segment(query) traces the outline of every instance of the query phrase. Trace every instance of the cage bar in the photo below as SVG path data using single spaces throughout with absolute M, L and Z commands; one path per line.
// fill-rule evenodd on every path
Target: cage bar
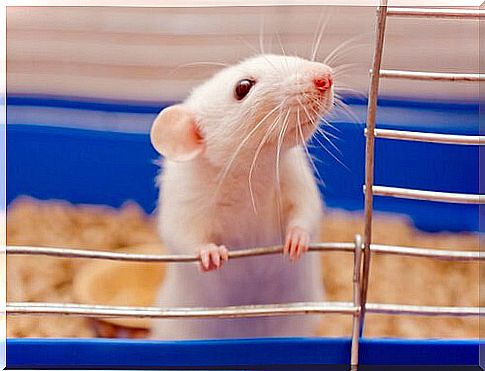
M 359 341 L 361 329 L 360 327 L 361 303 L 361 280 L 362 258 L 362 252 L 363 248 L 362 243 L 362 237 L 357 234 L 354 241 L 355 245 L 354 255 L 353 276 L 353 306 L 359 309 L 353 316 L 352 334 L 351 343 L 351 371 L 357 370 L 359 358 Z
M 394 187 L 380 186 L 373 186 L 373 194 L 375 195 L 399 198 L 430 201 L 465 204 L 485 204 L 485 195 L 442 192 L 411 189 Z
M 423 306 L 411 305 L 389 304 L 384 304 L 368 303 L 366 306 L 368 312 L 375 314 L 402 315 L 432 316 L 452 316 L 458 317 L 481 316 L 485 315 L 483 311 L 485 308 L 481 307 L 463 307 L 441 306 Z
M 391 7 L 387 11 L 388 16 L 401 17 L 414 17 L 427 18 L 470 19 L 477 19 L 481 18 L 485 16 L 485 11 L 481 10 L 469 9 L 441 9 L 419 8 Z
M 167 255 L 123 253 L 106 251 L 73 249 L 50 247 L 22 246 L 7 246 L 6 251 L 7 255 L 31 255 L 46 256 L 58 258 L 74 258 L 97 259 L 119 261 L 157 263 L 186 263 L 197 262 L 201 259 L 196 255 Z M 480 261 L 485 260 L 485 256 L 476 251 L 465 251 L 443 250 L 426 248 L 371 244 L 370 249 L 371 253 L 396 255 L 414 257 L 432 258 L 453 261 Z M 314 252 L 343 252 L 348 253 L 355 252 L 355 244 L 344 242 L 340 243 L 336 242 L 328 243 L 314 243 L 310 244 L 309 251 Z M 228 252 L 231 259 L 274 254 L 282 254 L 284 247 L 276 246 L 274 247 L 262 247 Z
M 374 129 L 374 136 L 379 138 L 414 141 L 434 143 L 469 145 L 481 145 L 485 144 L 485 136 L 465 135 L 442 134 L 438 133 L 417 132 L 388 129 Z M 367 129 L 365 132 L 367 136 Z
M 206 308 L 184 307 L 167 308 L 149 307 L 115 306 L 58 303 L 41 303 L 7 302 L 6 307 L 6 315 L 11 316 L 41 316 L 50 315 L 73 316 L 104 318 L 144 318 L 163 319 L 224 318 L 266 317 L 279 316 L 315 314 L 326 314 L 359 315 L 360 307 L 354 306 L 352 302 L 308 302 L 284 304 L 274 304 L 218 307 Z M 366 312 L 376 314 L 424 316 L 438 316 L 457 317 L 480 316 L 485 315 L 485 307 L 422 306 L 401 304 L 373 303 L 366 303 Z
M 478 251 L 465 251 L 443 250 L 423 248 L 413 247 L 395 246 L 385 245 L 371 244 L 371 252 L 378 254 L 386 254 L 420 258 L 428 258 L 440 260 L 462 262 L 476 262 L 485 261 L 485 255 Z
M 381 69 L 379 75 L 383 78 L 406 79 L 410 80 L 433 81 L 445 81 L 468 82 L 474 82 L 485 81 L 485 77 L 483 74 L 467 73 L 443 73 L 435 72 L 415 71 L 393 70 L 385 69 Z
M 372 70 L 371 70 L 366 127 L 369 132 L 366 142 L 365 155 L 365 182 L 366 186 L 365 191 L 364 218 L 365 223 L 364 228 L 364 252 L 362 272 L 361 295 L 360 294 L 361 304 L 360 329 L 362 335 L 365 316 L 365 304 L 367 299 L 368 283 L 371 256 L 370 251 L 372 236 L 373 191 L 372 189 L 374 174 L 374 151 L 375 141 L 374 132 L 376 121 L 377 102 L 379 86 L 379 73 L 381 66 L 384 41 L 387 11 L 387 0 L 380 0 L 380 5 L 377 10 L 377 18 L 375 32 L 376 34 Z
M 361 309 L 348 302 L 316 302 L 280 304 L 253 305 L 206 308 L 185 307 L 171 308 L 116 306 L 52 303 L 30 303 L 18 302 L 16 303 L 7 303 L 6 308 L 7 315 L 60 315 L 105 318 L 160 318 L 234 318 L 257 317 L 313 314 L 353 314 Z
M 64 248 L 50 247 L 22 246 L 7 246 L 6 251 L 8 255 L 36 255 L 65 258 L 76 258 L 97 259 L 121 261 L 142 262 L 162 262 L 169 263 L 198 262 L 201 258 L 197 255 L 169 255 L 147 254 L 140 254 L 117 252 L 94 250 Z M 228 255 L 230 259 L 276 254 L 283 254 L 283 246 L 271 246 L 269 247 L 260 247 L 229 251 Z M 336 252 L 340 251 L 347 252 L 354 252 L 354 243 L 338 242 L 323 242 L 321 243 L 312 243 L 309 247 L 309 251 L 331 251 Z

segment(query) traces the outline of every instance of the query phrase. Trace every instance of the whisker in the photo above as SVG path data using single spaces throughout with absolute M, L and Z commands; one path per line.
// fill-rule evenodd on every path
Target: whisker
M 315 165 L 309 152 L 305 141 L 303 135 L 303 133 L 301 127 L 301 122 L 299 122 L 298 129 L 302 143 L 302 145 L 311 164 L 318 178 L 319 178 L 323 185 L 325 185 L 325 184 L 316 166 Z M 306 115 L 309 121 L 313 124 L 314 124 L 306 108 L 302 103 L 300 99 L 298 99 L 299 105 L 303 108 Z M 298 118 L 299 116 L 299 110 L 298 112 Z
M 334 134 L 324 130 L 318 125 L 315 124 L 317 123 L 312 122 L 316 128 L 318 132 L 319 132 L 324 136 L 326 136 L 327 135 L 332 137 L 337 140 L 338 140 L 342 139 L 338 137 Z M 336 128 L 336 127 L 332 125 L 317 112 L 312 108 L 311 107 L 312 110 L 317 116 L 320 120 L 321 121 L 330 127 L 340 132 L 340 130 Z
M 280 174 L 279 170 L 280 156 L 281 148 L 283 141 L 284 136 L 289 125 L 289 117 L 291 110 L 289 108 L 284 119 L 283 124 L 278 137 L 277 147 L 276 162 L 276 177 L 278 186 L 280 186 Z
M 319 134 L 321 134 L 324 139 L 340 154 L 338 155 L 342 155 L 342 153 L 340 149 L 328 138 L 326 133 L 324 131 L 320 130 L 317 129 L 319 129 L 317 126 L 316 128 Z
M 225 167 L 222 172 L 220 176 L 218 176 L 219 179 L 215 194 L 216 196 L 220 188 L 232 165 L 242 149 L 247 142 L 250 138 L 259 128 L 265 121 L 269 117 L 280 108 L 281 104 L 275 107 L 264 116 L 246 136 L 241 142 L 238 146 Z
M 177 66 L 177 68 L 181 68 L 194 66 L 201 65 L 210 65 L 226 67 L 230 65 L 228 63 L 218 62 L 204 61 L 200 61 L 198 62 L 193 62 L 187 63 Z
M 324 19 L 322 14 L 322 16 L 321 16 L 319 28 L 317 29 L 318 35 L 316 41 L 314 36 L 314 43 L 312 43 L 312 52 L 310 60 L 314 62 L 318 53 L 322 37 L 329 20 L 329 15 L 327 12 Z
M 322 136 L 323 138 L 327 140 L 332 147 L 340 154 L 341 154 L 341 150 L 328 138 L 326 133 L 322 130 L 321 129 L 314 121 L 311 121 L 312 124 L 316 129 Z
M 283 122 L 283 128 L 279 135 L 278 142 L 276 160 L 275 158 L 276 164 L 276 183 L 277 205 L 278 213 L 277 211 L 278 219 L 278 223 L 280 227 L 280 233 L 282 237 L 284 233 L 283 220 L 283 206 L 281 186 L 280 175 L 280 154 L 282 142 L 282 138 L 283 138 L 286 132 L 289 125 L 289 120 L 288 120 L 290 113 L 291 109 L 288 109 L 285 118 Z
M 262 41 L 262 35 L 260 32 L 260 40 L 259 38 L 260 46 L 260 51 L 253 47 L 253 51 L 254 49 L 258 55 L 262 56 L 275 71 L 278 71 L 278 69 L 268 57 L 264 51 Z
M 264 30 L 264 14 L 261 15 L 261 20 L 259 34 L 259 41 L 260 53 L 262 54 L 266 54 L 264 48 L 263 38 Z
M 363 63 L 344 63 L 346 64 L 341 64 L 332 68 L 335 77 L 338 73 L 340 73 L 344 71 L 356 69 L 361 68 L 359 69 L 364 69 L 364 67 Z
M 317 116 L 319 120 L 323 122 L 328 126 L 338 132 L 341 132 L 341 130 L 333 125 L 327 120 L 318 112 L 316 111 L 312 108 L 312 109 Z M 318 105 L 318 109 L 321 110 L 322 110 L 323 106 L 319 101 L 311 97 L 312 96 L 305 95 L 305 98 L 309 99 L 314 103 Z
M 353 88 L 343 83 L 339 82 L 339 83 L 334 85 L 334 93 L 340 98 L 342 97 L 341 93 L 343 93 L 347 92 L 353 94 L 353 95 L 362 96 L 367 99 L 367 97 L 364 92 L 361 91 Z
M 353 45 L 349 46 L 345 49 L 342 48 L 330 58 L 326 59 L 326 64 L 330 65 L 330 66 L 335 64 L 339 62 L 342 58 L 348 56 L 349 53 L 354 51 L 358 49 L 363 49 L 367 50 L 367 48 L 371 45 L 369 44 L 360 44 L 356 45 Z
M 357 35 L 351 38 L 344 41 L 332 50 L 323 61 L 324 64 L 330 65 L 332 60 L 337 53 L 345 47 L 355 41 L 364 36 L 368 36 L 372 33 L 368 32 L 366 33 Z
M 265 53 L 260 51 L 244 39 L 243 37 L 239 36 L 238 39 L 244 43 L 253 51 L 255 55 L 259 55 L 263 57 L 268 63 L 271 66 L 276 70 L 277 69 L 275 65 L 267 58 Z M 261 44 L 260 47 L 261 49 Z
M 285 57 L 287 56 L 286 52 L 284 49 L 281 38 L 278 32 L 276 32 L 276 34 L 277 40 L 282 52 Z M 285 58 L 284 60 L 286 68 L 286 71 L 289 75 L 291 71 L 290 70 L 287 59 Z
M 322 128 L 320 127 L 316 127 L 317 131 L 323 135 L 329 136 L 330 137 L 336 140 L 341 140 L 341 138 L 334 134 L 328 131 L 326 131 Z
M 306 152 L 306 156 L 308 157 L 309 155 L 309 160 L 312 165 L 312 167 L 315 161 L 320 163 L 324 162 L 312 155 L 308 152 Z M 318 186 L 325 186 L 325 184 L 320 175 L 318 173 L 317 179 L 316 181 Z M 299 108 L 297 112 L 297 117 L 298 125 L 301 126 L 300 112 Z M 305 167 L 307 165 L 304 160 L 303 158 L 299 157 L 300 161 L 302 167 Z M 307 144 L 307 148 L 316 148 L 316 146 Z M 295 131 L 295 135 L 297 135 L 298 131 L 296 129 Z M 305 145 L 305 143 L 302 144 Z
M 253 51 L 255 55 L 259 55 L 260 54 L 259 50 L 250 43 L 244 38 L 242 36 L 238 36 L 238 40 L 241 41 L 249 48 Z
M 334 159 L 348 171 L 350 172 L 350 170 L 346 164 L 333 153 L 319 140 L 317 136 L 314 136 L 315 139 L 327 153 L 331 155 L 333 159 Z M 326 135 L 320 132 L 320 133 L 324 139 L 326 139 L 327 142 L 331 144 L 333 148 L 334 148 L 338 151 L 339 155 L 343 155 L 340 149 L 330 140 L 326 137 Z
M 182 64 L 175 67 L 169 72 L 168 73 L 168 77 L 170 77 L 176 73 L 179 70 L 183 68 L 198 66 L 205 66 L 203 65 L 210 66 L 228 67 L 231 64 L 221 62 L 201 61 L 199 62 L 194 62 Z
M 269 127 L 262 138 L 256 150 L 249 170 L 248 177 L 248 183 L 253 209 L 257 215 L 257 210 L 255 202 L 252 184 L 252 178 L 253 172 L 255 168 L 256 162 L 263 147 L 269 137 L 278 124 L 281 118 L 282 114 L 281 110 L 282 106 L 280 104 L 280 112 L 277 117 L 274 121 Z
M 301 100 L 300 103 L 306 114 L 308 118 L 311 123 L 315 128 L 330 145 L 341 155 L 342 155 L 341 151 L 327 136 L 324 131 L 319 131 L 319 127 L 315 122 L 314 120 L 311 120 L 311 117 L 308 111 L 305 106 L 301 104 Z M 321 144 L 322 148 L 328 153 L 339 163 L 347 170 L 350 171 L 350 169 L 333 153 L 315 137 L 317 141 Z M 317 113 L 317 116 L 321 118 L 321 120 L 322 120 L 328 123 L 328 122 Z
M 368 72 L 365 68 L 351 67 L 349 65 L 349 67 L 338 70 L 337 71 L 333 70 L 333 77 L 336 82 L 334 85 L 335 88 L 335 85 L 345 85 L 345 80 L 352 81 L 355 79 L 355 74 L 364 75 Z
M 362 125 L 363 124 L 363 120 L 358 118 L 357 116 L 350 108 L 347 104 L 340 100 L 337 99 L 333 102 L 335 102 L 336 107 L 344 113 L 349 119 L 353 120 L 353 123 L 356 124 Z
M 278 31 L 277 33 L 276 31 L 276 35 L 278 43 L 282 52 L 284 56 L 287 56 L 286 52 L 283 46 L 281 38 Z

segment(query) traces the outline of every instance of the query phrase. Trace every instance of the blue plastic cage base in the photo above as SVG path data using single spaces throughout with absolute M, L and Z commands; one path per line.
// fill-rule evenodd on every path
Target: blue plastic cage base
M 295 370 L 303 366 L 307 369 L 321 369 L 321 365 L 344 365 L 348 371 L 350 352 L 350 340 L 346 338 L 269 338 L 259 339 L 172 341 L 85 339 L 7 339 L 8 368 L 25 369 L 35 368 L 98 369 L 165 369 L 263 369 L 270 367 Z M 360 365 L 409 365 L 470 366 L 479 364 L 479 347 L 485 344 L 476 340 L 421 340 L 365 338 L 360 341 Z

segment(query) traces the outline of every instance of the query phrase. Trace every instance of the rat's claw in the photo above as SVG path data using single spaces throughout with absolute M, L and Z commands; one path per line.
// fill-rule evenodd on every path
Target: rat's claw
M 284 254 L 289 254 L 290 260 L 294 261 L 298 260 L 302 253 L 304 253 L 308 251 L 310 239 L 309 233 L 303 229 L 299 227 L 293 227 L 288 231 L 285 242 L 284 250 Z
M 228 252 L 227 248 L 223 245 L 219 246 L 219 252 L 221 257 L 224 262 L 228 260 L 229 259 Z
M 309 248 L 309 244 L 310 240 L 309 234 L 306 232 L 300 236 L 300 239 L 296 254 L 297 254 L 296 259 L 299 259 L 302 254 L 307 252 Z
M 220 268 L 222 265 L 222 263 L 228 260 L 228 252 L 225 246 L 218 246 L 214 244 L 208 244 L 201 248 L 199 253 L 200 259 L 200 267 L 203 272 L 208 272 Z
M 219 268 L 221 263 L 221 258 L 217 246 L 213 247 L 210 252 L 211 260 L 213 264 L 216 268 Z
M 210 263 L 209 250 L 207 249 L 201 249 L 200 254 L 201 264 L 201 268 L 203 271 L 207 271 L 209 269 Z

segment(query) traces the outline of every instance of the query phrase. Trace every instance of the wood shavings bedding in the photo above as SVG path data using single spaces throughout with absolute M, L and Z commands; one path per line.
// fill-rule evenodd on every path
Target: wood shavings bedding
M 26 245 L 113 250 L 143 244 L 158 243 L 158 238 L 154 218 L 147 215 L 135 204 L 127 204 L 119 209 L 97 206 L 76 206 L 62 201 L 41 201 L 24 197 L 12 202 L 7 212 L 7 243 L 11 245 Z M 479 302 L 479 266 L 475 263 L 460 263 L 391 256 L 375 256 L 372 260 L 369 297 L 369 302 L 433 305 L 477 306 Z M 72 260 L 46 257 L 12 256 L 7 259 L 7 301 L 25 301 L 76 302 L 72 292 L 73 276 L 86 261 L 79 259 Z M 419 317 L 401 316 L 368 315 L 366 319 L 365 336 L 428 338 L 447 337 L 456 338 L 477 338 L 479 333 L 478 318 Z M 404 218 L 386 214 L 375 216 L 373 238 L 375 243 L 448 249 L 479 250 L 478 234 L 439 233 L 431 234 L 418 231 Z M 91 322 L 81 317 L 9 317 L 7 321 L 7 337 L 91 337 L 95 335 Z M 352 296 L 352 254 L 326 253 L 321 255 L 324 268 L 323 278 L 326 290 L 327 300 L 348 301 Z M 361 233 L 363 229 L 362 214 L 339 211 L 328 211 L 322 224 L 322 241 L 353 241 L 355 233 Z M 318 333 L 323 336 L 348 336 L 351 332 L 351 317 L 329 315 L 323 317 Z

